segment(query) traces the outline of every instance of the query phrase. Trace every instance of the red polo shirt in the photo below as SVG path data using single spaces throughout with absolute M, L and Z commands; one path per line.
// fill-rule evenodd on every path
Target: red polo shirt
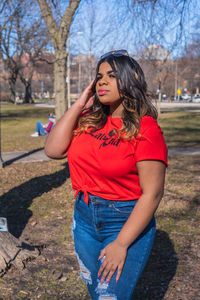
M 139 134 L 135 139 L 128 141 L 120 139 L 113 134 L 113 128 L 122 128 L 122 122 L 120 118 L 112 118 L 109 116 L 104 127 L 95 131 L 89 131 L 73 138 L 68 150 L 68 161 L 72 183 L 72 187 L 76 192 L 83 191 L 85 195 L 84 199 L 88 204 L 88 192 L 105 199 L 121 201 L 138 199 L 142 194 L 139 182 L 138 169 L 137 171 L 136 162 L 146 160 L 158 160 L 163 161 L 167 166 L 167 149 L 162 132 L 156 120 L 149 116 L 146 116 L 141 119 L 141 124 Z

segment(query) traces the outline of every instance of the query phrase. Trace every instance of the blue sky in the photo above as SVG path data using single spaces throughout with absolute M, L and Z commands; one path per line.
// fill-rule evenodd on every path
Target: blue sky
M 82 0 L 80 4 L 70 31 L 71 33 L 82 32 L 81 34 L 71 36 L 70 41 L 71 52 L 75 54 L 80 53 L 89 53 L 89 51 L 98 56 L 112 49 L 126 49 L 133 54 L 139 54 L 143 48 L 151 44 L 159 44 L 171 51 L 171 57 L 175 57 L 180 56 L 183 51 L 185 45 L 191 42 L 195 31 L 200 34 L 200 30 L 194 28 L 200 17 L 200 1 L 196 0 L 187 1 L 181 21 L 179 17 L 181 9 L 183 11 L 183 1 L 173 0 L 161 0 L 155 7 L 152 14 L 149 3 L 143 7 L 138 5 L 133 9 L 130 4 L 134 1 L 128 0 L 123 0 L 119 1 L 115 0 Z M 174 6 L 174 2 L 179 3 L 179 6 Z M 181 22 L 181 26 L 177 25 Z
M 132 4 L 135 0 L 81 0 L 70 30 L 70 46 L 71 54 L 75 55 L 79 53 L 89 54 L 90 53 L 99 56 L 113 49 L 127 49 L 130 54 L 139 55 L 144 48 L 152 44 L 158 44 L 170 50 L 172 58 L 181 56 L 184 50 L 185 45 L 190 44 L 195 34 L 200 36 L 200 0 L 161 0 L 157 1 L 153 11 L 151 9 L 151 4 L 146 1 L 145 5 L 140 4 L 133 7 Z M 68 4 L 68 0 L 57 0 L 57 5 L 58 13 L 53 14 L 59 24 L 59 17 L 62 16 Z M 26 20 L 34 24 L 34 20 L 41 18 L 40 14 L 36 8 L 35 10 L 29 12 L 31 17 Z M 180 21 L 180 11 L 183 10 L 182 19 Z M 199 28 L 195 28 L 196 23 L 199 22 Z M 49 50 L 54 51 L 51 45 Z M 56 4 L 56 0 L 50 2 Z M 75 34 L 80 31 L 82 34 Z M 185 1 L 185 7 L 182 6 Z M 35 5 L 38 5 L 36 0 Z

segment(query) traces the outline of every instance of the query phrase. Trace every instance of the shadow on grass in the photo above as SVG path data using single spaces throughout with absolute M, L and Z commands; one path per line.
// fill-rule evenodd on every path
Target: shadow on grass
M 24 153 L 18 156 L 13 158 L 6 161 L 4 161 L 4 166 L 6 166 L 10 165 L 15 162 L 22 159 L 26 158 L 33 154 L 38 152 L 44 149 L 44 147 L 40 147 L 42 148 L 35 149 L 26 153 Z
M 1 217 L 6 217 L 8 221 L 9 231 L 13 235 L 18 238 L 22 233 L 29 219 L 32 215 L 32 211 L 28 209 L 32 203 L 35 198 L 40 197 L 43 193 L 47 193 L 53 189 L 63 185 L 66 179 L 70 177 L 68 163 L 65 164 L 63 164 L 64 168 L 63 169 L 52 174 L 36 177 L 35 177 L 12 189 L 6 193 L 0 196 L 0 207 Z
M 132 299 L 137 300 L 159 300 L 163 299 L 166 292 L 168 288 L 170 282 L 175 275 L 178 263 L 178 260 L 172 241 L 171 241 L 167 232 L 161 230 L 157 230 L 156 233 L 154 244 L 148 263 L 136 287 L 134 295 Z

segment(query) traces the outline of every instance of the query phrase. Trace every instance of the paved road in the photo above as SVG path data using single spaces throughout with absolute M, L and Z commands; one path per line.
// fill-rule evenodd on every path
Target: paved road
M 2 158 L 5 165 L 9 165 L 13 163 L 19 163 L 36 162 L 49 161 L 50 159 L 45 155 L 43 147 L 29 152 L 27 151 L 10 152 L 2 153 Z M 175 148 L 169 148 L 169 155 L 200 155 L 200 148 L 179 148 L 173 147 Z
M 192 111 L 200 111 L 200 103 L 182 102 L 161 102 L 160 107 L 162 108 L 160 109 L 183 108 L 187 108 L 187 110 Z M 35 106 L 44 107 L 49 107 L 53 108 L 55 107 L 55 103 L 54 101 L 50 101 L 45 103 L 43 102 L 36 103 L 32 104 Z

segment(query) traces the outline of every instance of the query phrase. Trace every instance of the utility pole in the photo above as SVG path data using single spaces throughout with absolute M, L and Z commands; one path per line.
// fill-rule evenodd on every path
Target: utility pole
M 69 109 L 71 105 L 70 96 L 70 36 L 67 41 L 67 49 L 68 53 L 67 60 L 67 93 L 68 109 Z
M 79 58 L 78 69 L 78 95 L 80 95 L 81 87 L 81 62 Z
M 70 95 L 70 71 L 71 73 L 70 66 L 70 38 L 75 35 L 81 34 L 84 32 L 75 32 L 71 34 L 70 34 L 67 40 L 67 49 L 68 53 L 67 60 L 67 96 L 68 106 L 68 110 L 71 106 Z
M 1 121 L 2 117 L 1 110 L 1 100 L 2 102 L 1 93 L 1 77 L 0 79 L 0 168 L 3 168 L 4 166 L 4 162 L 2 158 L 1 151 Z
M 178 72 L 177 67 L 177 62 L 175 62 L 175 101 L 177 97 L 177 91 L 178 87 L 177 80 L 177 72 L 178 74 L 177 70 Z

